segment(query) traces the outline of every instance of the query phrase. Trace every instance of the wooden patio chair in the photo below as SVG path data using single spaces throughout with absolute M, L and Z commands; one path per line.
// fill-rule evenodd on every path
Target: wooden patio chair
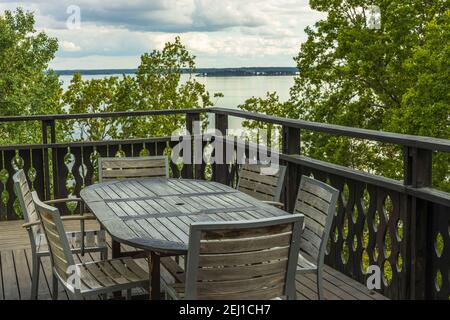
M 266 300 L 284 297 L 288 299 L 296 299 L 295 274 L 299 250 L 299 241 L 303 220 L 303 215 L 290 215 L 281 217 L 265 219 L 254 221 L 199 223 L 193 223 L 190 228 L 189 246 L 185 277 L 185 282 L 169 285 L 166 290 L 167 295 L 173 299 L 226 300 L 250 299 L 257 300 Z
M 263 169 L 264 167 L 269 168 L 267 166 L 256 164 L 243 164 L 240 171 L 237 185 L 237 189 L 251 196 L 268 204 L 283 208 L 284 204 L 280 202 L 281 193 L 284 183 L 286 170 L 286 166 L 279 165 L 279 168 L 277 172 L 272 174 L 264 174 Z
M 49 248 L 53 274 L 52 289 L 52 296 L 53 300 L 57 300 L 58 296 L 58 283 L 60 282 L 73 298 L 80 299 L 97 295 L 105 295 L 123 290 L 127 290 L 127 298 L 131 299 L 131 289 L 138 287 L 148 289 L 150 278 L 148 273 L 143 269 L 131 258 L 126 258 L 96 261 L 84 263 L 75 264 L 68 238 L 63 226 L 61 217 L 58 209 L 41 202 L 36 193 L 32 191 L 32 199 L 36 208 Z M 29 223 L 31 227 L 38 225 Z
M 317 292 L 320 301 L 324 298 L 323 291 L 323 273 L 325 252 L 330 233 L 331 227 L 336 210 L 336 205 L 339 193 L 339 191 L 325 183 L 302 175 L 294 212 L 305 215 L 305 220 L 303 232 L 301 236 L 300 251 L 297 270 L 298 274 L 312 273 L 316 273 L 317 277 Z
M 169 178 L 169 165 L 167 156 L 149 156 L 145 157 L 123 157 L 99 158 L 99 183 L 103 182 L 117 180 L 137 178 Z M 151 253 L 142 251 L 138 252 L 142 256 L 147 256 L 150 261 L 151 258 Z M 113 248 L 117 245 L 120 249 L 120 246 L 113 239 Z M 179 257 L 175 255 L 175 261 L 179 263 Z M 135 256 L 138 253 L 134 252 Z
M 30 240 L 32 256 L 32 282 L 30 299 L 35 300 L 38 296 L 38 290 L 40 267 L 42 257 L 50 256 L 49 247 L 42 229 L 32 197 L 28 182 L 24 170 L 19 170 L 13 177 L 16 193 L 17 194 L 25 222 L 24 226 L 27 230 Z M 70 245 L 71 252 L 77 254 L 87 252 L 100 252 L 102 259 L 106 259 L 108 254 L 108 249 L 105 237 L 105 232 L 101 230 L 85 230 L 84 224 L 86 220 L 96 220 L 92 215 L 73 215 L 60 218 L 64 221 L 75 220 L 80 220 L 80 231 L 70 232 L 66 235 Z M 82 200 L 78 198 L 72 198 L 68 199 L 59 199 L 46 201 L 47 204 L 53 204 L 80 201 Z
M 114 158 L 99 158 L 99 181 L 101 182 L 131 178 L 156 178 L 160 177 L 169 178 L 169 173 L 168 156 L 151 156 L 149 157 L 126 157 L 122 158 L 118 157 Z

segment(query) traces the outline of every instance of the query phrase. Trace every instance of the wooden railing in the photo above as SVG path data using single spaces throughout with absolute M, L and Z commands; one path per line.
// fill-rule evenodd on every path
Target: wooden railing
M 78 194 L 83 187 L 96 182 L 97 169 L 96 164 L 99 156 L 131 156 L 168 154 L 176 142 L 167 137 L 156 137 L 133 140 L 57 143 L 56 138 L 56 122 L 74 119 L 130 117 L 178 114 L 185 114 L 187 131 L 192 132 L 194 121 L 199 120 L 202 113 L 211 113 L 215 115 L 216 128 L 226 133 L 230 116 L 282 126 L 282 148 L 279 158 L 287 167 L 284 199 L 286 210 L 292 212 L 301 175 L 311 175 L 315 178 L 326 182 L 341 191 L 337 212 L 332 228 L 331 239 L 327 247 L 326 264 L 365 284 L 367 278 L 366 269 L 369 265 L 379 266 L 383 275 L 381 292 L 391 298 L 402 299 L 450 299 L 450 194 L 432 188 L 432 152 L 450 152 L 450 140 L 412 136 L 281 118 L 235 110 L 219 108 L 205 109 L 170 110 L 71 115 L 55 115 L 0 118 L 0 122 L 37 121 L 42 122 L 42 144 L 0 146 L 0 220 L 11 220 L 21 217 L 13 189 L 12 176 L 20 167 L 25 170 L 34 188 L 43 199 L 65 197 Z M 404 180 L 400 181 L 309 158 L 301 155 L 301 134 L 303 130 L 399 145 L 404 149 Z M 171 173 L 172 177 L 211 179 L 226 184 L 233 185 L 239 172 L 237 164 L 185 164 L 179 167 L 171 162 Z M 59 208 L 66 214 L 77 209 L 70 206 Z M 235 149 L 243 142 L 236 140 L 232 142 Z

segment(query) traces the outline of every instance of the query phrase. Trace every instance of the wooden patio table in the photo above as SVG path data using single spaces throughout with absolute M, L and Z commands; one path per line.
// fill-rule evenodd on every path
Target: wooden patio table
M 144 251 L 151 255 L 151 299 L 160 299 L 160 256 L 187 255 L 190 223 L 200 221 L 229 221 L 252 220 L 287 215 L 285 211 L 266 204 L 252 197 L 225 185 L 215 182 L 199 180 L 155 178 L 157 179 L 135 179 L 106 182 L 92 185 L 82 190 L 80 195 L 88 207 L 111 236 L 113 240 L 113 258 L 121 257 L 120 244 L 122 243 Z

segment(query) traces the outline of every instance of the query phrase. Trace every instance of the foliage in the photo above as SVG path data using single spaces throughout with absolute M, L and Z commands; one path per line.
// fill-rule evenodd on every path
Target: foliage
M 207 107 L 211 105 L 210 97 L 204 86 L 196 81 L 193 76 L 195 69 L 195 57 L 191 56 L 181 42 L 178 36 L 173 43 L 167 43 L 162 51 L 156 50 L 142 55 L 136 77 L 124 76 L 120 79 L 115 77 L 83 81 L 80 75 L 74 75 L 68 90 L 63 96 L 63 100 L 69 113 L 91 113 L 125 111 L 134 111 L 174 109 L 185 109 Z M 172 132 L 183 127 L 185 120 L 183 115 L 140 117 L 112 119 L 92 119 L 75 122 L 68 122 L 65 127 L 72 132 L 71 139 L 92 140 L 115 138 L 142 138 L 150 136 L 170 136 Z M 180 81 L 183 68 L 189 68 L 189 79 L 185 82 Z M 81 132 L 81 136 L 74 136 L 73 132 Z
M 162 51 L 155 50 L 150 53 L 145 53 L 141 58 L 141 63 L 138 68 L 136 78 L 137 98 L 137 102 L 135 110 L 151 110 L 203 108 L 212 105 L 209 94 L 206 90 L 204 85 L 196 81 L 194 77 L 195 67 L 195 57 L 189 54 L 186 48 L 182 44 L 180 38 L 176 37 L 173 43 L 166 43 Z M 185 120 L 182 115 L 172 115 L 149 118 L 136 118 L 126 124 L 123 129 L 126 136 L 130 137 L 135 136 L 143 137 L 149 134 L 161 136 L 170 136 L 172 132 L 184 126 Z M 189 77 L 187 81 L 182 84 L 181 77 L 182 71 L 186 67 L 189 71 Z
M 265 98 L 258 98 L 254 97 L 246 100 L 244 104 L 237 106 L 241 109 L 252 112 L 269 114 L 274 116 L 298 118 L 298 112 L 296 115 L 295 111 L 289 104 L 281 102 L 276 92 L 268 92 Z M 243 127 L 251 129 L 258 129 L 258 131 L 264 130 L 267 134 L 267 140 L 268 146 L 276 147 L 272 144 L 276 142 L 274 134 L 281 135 L 280 128 L 272 124 L 248 120 L 242 122 Z M 246 137 L 253 140 L 258 137 Z
M 63 101 L 66 107 L 67 113 L 89 113 L 114 112 L 131 110 L 135 103 L 136 84 L 133 78 L 129 76 L 123 76 L 121 80 L 117 77 L 108 77 L 100 79 L 82 80 L 81 74 L 75 74 L 68 89 L 63 95 Z M 96 141 L 110 139 L 120 138 L 122 134 L 122 127 L 125 120 L 120 118 L 108 119 L 93 118 L 89 119 L 76 121 L 68 121 L 64 123 L 64 131 L 70 135 L 70 140 L 87 140 Z
M 0 17 L 0 116 L 49 114 L 61 112 L 60 97 L 62 91 L 58 78 L 52 71 L 47 71 L 49 62 L 53 59 L 58 47 L 56 39 L 50 38 L 44 33 L 37 33 L 34 27 L 34 18 L 32 13 L 25 12 L 18 8 L 15 12 L 5 11 Z M 22 143 L 39 142 L 41 137 L 38 130 L 40 123 L 15 123 L 4 125 L 0 128 L 0 142 L 9 143 Z
M 450 106 L 449 101 L 448 15 L 450 2 L 442 0 L 424 1 L 414 0 L 406 4 L 401 0 L 387 1 L 383 0 L 369 1 L 356 0 L 346 1 L 310 0 L 312 9 L 328 13 L 327 18 L 306 29 L 308 39 L 302 45 L 299 53 L 295 60 L 300 73 L 296 78 L 289 103 L 281 108 L 278 102 L 267 99 L 268 106 L 262 108 L 256 107 L 251 99 L 242 108 L 248 110 L 257 109 L 271 114 L 274 108 L 280 108 L 277 115 L 295 117 L 312 121 L 378 130 L 430 136 L 446 139 L 450 138 L 449 123 Z M 398 179 L 402 179 L 402 150 L 394 146 L 322 134 L 302 132 L 305 153 L 313 157 Z M 434 171 L 434 185 L 450 191 L 448 180 L 449 161 L 444 159 L 445 155 L 438 155 L 435 160 Z M 368 5 L 378 5 L 381 10 L 381 29 L 368 29 L 366 17 Z M 264 106 L 265 102 L 259 101 L 259 106 Z
M 403 96 L 402 106 L 392 111 L 392 120 L 388 128 L 404 133 L 410 133 L 447 139 L 450 139 L 450 11 L 447 11 L 442 17 L 433 19 L 427 26 L 423 44 L 415 48 L 413 56 L 405 61 L 405 70 L 410 78 L 414 76 L 416 80 Z M 437 153 L 435 157 L 433 172 L 436 176 L 435 185 L 440 188 L 450 190 L 450 168 L 450 154 Z

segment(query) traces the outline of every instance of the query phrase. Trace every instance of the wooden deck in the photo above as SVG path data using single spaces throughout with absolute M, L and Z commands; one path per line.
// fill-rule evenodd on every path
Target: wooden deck
M 0 300 L 24 300 L 29 299 L 31 284 L 31 253 L 27 232 L 21 228 L 22 221 L 11 221 L 7 222 L 0 222 Z M 375 292 L 371 292 L 363 285 L 353 280 L 332 268 L 326 267 L 324 275 L 324 289 L 326 299 L 335 300 L 383 300 L 387 298 Z M 317 300 L 315 278 L 312 274 L 307 276 L 297 276 L 297 288 L 299 300 Z M 39 299 L 51 299 L 51 283 L 52 279 L 51 275 L 50 258 L 43 259 L 40 277 L 39 292 Z M 79 256 L 75 257 L 76 262 L 83 261 L 85 262 L 100 258 L 98 256 L 87 254 L 83 257 Z M 167 271 L 162 268 L 162 283 L 169 283 L 174 281 Z M 77 223 L 68 223 L 66 226 L 67 230 L 76 229 L 80 225 Z M 144 298 L 144 290 L 137 290 L 133 293 L 136 297 Z M 67 294 L 61 289 L 58 299 L 68 299 Z M 142 266 L 147 269 L 148 264 L 143 258 L 137 262 Z M 93 228 L 99 227 L 94 224 L 89 224 L 88 227 Z M 124 247 L 124 251 L 133 249 Z

